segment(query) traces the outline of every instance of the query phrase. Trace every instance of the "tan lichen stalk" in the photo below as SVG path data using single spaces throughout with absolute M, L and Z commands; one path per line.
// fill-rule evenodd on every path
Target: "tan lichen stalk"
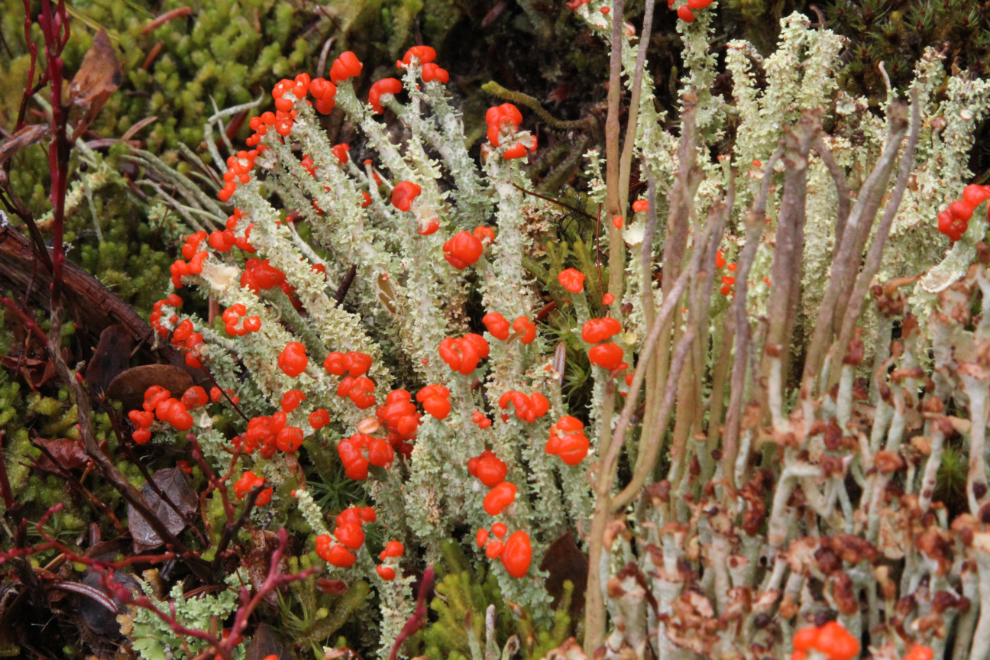
M 918 66 L 909 104 L 890 97 L 880 115 L 839 91 L 836 77 L 841 38 L 796 14 L 784 19 L 778 51 L 764 60 L 746 42 L 729 43 L 726 64 L 735 86 L 731 104 L 708 91 L 715 74 L 710 7 L 679 28 L 686 46 L 683 105 L 676 133 L 663 129 L 635 37 L 621 29 L 621 3 L 610 17 L 594 2 L 576 9 L 606 41 L 619 34 L 623 75 L 643 81 L 632 156 L 650 183 L 650 210 L 630 213 L 608 258 L 623 265 L 624 332 L 614 338 L 635 370 L 631 385 L 596 366 L 592 410 L 566 411 L 543 338 L 529 345 L 488 337 L 492 354 L 471 377 L 450 371 L 436 355 L 441 339 L 464 334 L 464 293 L 478 285 L 486 312 L 532 317 L 538 303 L 521 264 L 526 245 L 522 172 L 496 149 L 480 169 L 467 155 L 457 116 L 437 82 L 421 83 L 415 64 L 403 78 L 410 102 L 384 98 L 400 122 L 388 127 L 341 82 L 336 99 L 374 154 L 387 190 L 404 180 L 421 186 L 420 206 L 437 214 L 440 231 L 420 236 L 415 215 L 399 211 L 377 192 L 371 169 L 339 164 L 310 107 L 301 102 L 285 145 L 270 133 L 258 162 L 265 175 L 238 187 L 231 201 L 255 224 L 250 242 L 297 287 L 305 318 L 240 288 L 238 260 L 212 251 L 200 276 L 185 277 L 225 307 L 240 303 L 262 319 L 262 331 L 231 340 L 203 331 L 209 345 L 207 359 L 224 385 L 237 382 L 231 357 L 240 357 L 264 398 L 271 413 L 287 388 L 301 389 L 308 397 L 288 422 L 309 431 L 304 417 L 317 406 L 331 409 L 328 438 L 348 437 L 365 414 L 333 395 L 337 380 L 319 367 L 326 352 L 354 350 L 371 354 L 379 404 L 396 382 L 385 356 L 400 356 L 424 383 L 444 383 L 451 390 L 452 413 L 442 421 L 425 415 L 410 458 L 371 476 L 371 489 L 384 528 L 433 560 L 455 527 L 486 528 L 493 522 L 480 505 L 485 489 L 467 471 L 467 460 L 488 447 L 504 460 L 520 494 L 504 521 L 531 534 L 535 559 L 526 577 L 516 580 L 494 564 L 504 596 L 543 617 L 548 609 L 537 560 L 563 529 L 579 530 L 591 557 L 583 647 L 611 658 L 788 657 L 794 633 L 833 611 L 847 630 L 865 637 L 880 658 L 901 657 L 915 641 L 956 657 L 990 655 L 990 535 L 979 520 L 986 500 L 985 425 L 990 374 L 990 319 L 970 318 L 973 301 L 990 287 L 985 269 L 990 251 L 977 247 L 987 223 L 977 220 L 940 266 L 947 244 L 935 230 L 935 214 L 969 182 L 964 160 L 990 91 L 985 82 L 948 78 L 933 51 Z M 932 496 L 942 454 L 948 445 L 971 448 L 967 515 L 951 520 Z M 590 416 L 592 456 L 573 468 L 542 451 L 552 422 L 568 412 Z M 441 246 L 455 232 L 492 223 L 499 232 L 469 277 L 444 262 Z M 551 414 L 534 423 L 498 420 L 495 402 L 505 391 L 542 392 L 552 403 Z M 381 648 L 388 649 L 411 606 L 407 580 L 384 587 Z M 614 164 L 595 150 L 587 154 L 591 202 L 613 203 Z M 311 364 L 305 374 L 291 380 L 274 366 L 289 341 L 306 343 Z M 281 205 L 305 217 L 323 259 L 281 220 Z M 335 305 L 329 293 L 353 265 L 357 274 L 346 298 L 359 315 Z M 318 534 L 325 523 L 310 495 L 300 489 L 297 504 Z M 735 152 L 713 161 L 710 147 L 727 134 L 729 116 L 735 125 Z M 378 580 L 366 549 L 343 574 Z M 870 285 L 931 270 L 912 291 L 903 280 L 871 292 Z M 482 430 L 470 420 L 475 409 L 497 416 L 491 428 Z M 273 482 L 285 476 L 277 454 L 263 471 Z M 581 292 L 573 298 L 580 322 L 587 320 L 588 301 Z M 620 481 L 618 467 L 625 452 L 632 477 Z M 300 154 L 312 156 L 315 178 L 300 165 Z M 329 285 L 310 269 L 325 261 Z M 755 87 L 757 66 L 766 74 L 766 87 Z M 651 275 L 658 264 L 665 271 L 662 286 Z M 716 266 L 719 250 L 734 268 Z M 445 173 L 456 187 L 440 187 Z M 934 96 L 945 81 L 945 101 Z M 581 654 L 572 644 L 559 654 Z

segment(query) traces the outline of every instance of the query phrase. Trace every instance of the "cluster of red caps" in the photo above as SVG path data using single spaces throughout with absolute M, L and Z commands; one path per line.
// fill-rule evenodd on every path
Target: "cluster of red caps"
M 588 351 L 589 360 L 594 364 L 610 371 L 621 371 L 629 366 L 623 360 L 623 350 L 617 345 L 609 340 L 622 330 L 621 322 L 611 317 L 591 319 L 585 323 L 582 329 L 582 339 L 589 344 L 597 344 Z
M 156 419 L 167 423 L 177 431 L 187 431 L 193 426 L 193 419 L 188 411 L 201 407 L 210 401 L 203 387 L 195 386 L 187 389 L 180 400 L 173 398 L 170 391 L 156 385 L 146 389 L 144 396 L 143 410 L 133 410 L 128 413 L 128 417 L 137 428 L 132 436 L 136 444 L 143 445 L 150 440 L 150 428 Z
M 791 660 L 805 660 L 809 652 L 814 651 L 824 655 L 830 660 L 851 660 L 859 656 L 860 642 L 852 635 L 837 621 L 831 621 L 819 627 L 811 627 L 802 629 L 794 635 L 793 642 L 794 651 L 791 656 Z
M 583 290 L 585 275 L 572 267 L 561 271 L 558 275 L 558 281 L 564 288 L 573 293 L 579 293 Z M 604 306 L 611 305 L 614 301 L 614 295 L 610 293 L 605 293 L 602 298 L 602 302 Z M 617 216 L 614 222 L 617 228 L 621 228 L 622 224 L 622 218 Z
M 502 394 L 499 400 L 499 407 L 505 411 L 511 404 L 518 419 L 531 423 L 543 416 L 549 411 L 550 401 L 542 394 L 536 391 L 528 397 L 520 392 L 511 390 Z M 509 414 L 501 414 L 503 422 L 508 422 Z
M 304 441 L 304 434 L 300 427 L 287 426 L 287 414 L 281 411 L 269 416 L 257 416 L 250 419 L 246 430 L 243 436 L 234 438 L 234 445 L 249 455 L 256 449 L 260 449 L 260 454 L 267 459 L 273 456 L 276 450 L 288 453 L 296 452 Z
M 721 286 L 720 291 L 722 295 L 728 295 L 732 292 L 732 288 L 735 284 L 735 277 L 732 275 L 726 275 L 721 277 Z M 721 250 L 716 251 L 716 268 L 721 269 L 727 265 L 723 254 Z M 730 273 L 735 271 L 737 267 L 737 263 L 728 264 L 727 269 Z
M 528 534 L 521 530 L 514 532 L 506 543 L 501 542 L 508 532 L 507 526 L 501 522 L 497 522 L 492 526 L 491 539 L 488 530 L 479 529 L 477 533 L 477 545 L 484 548 L 487 556 L 491 559 L 499 558 L 511 576 L 521 578 L 527 574 L 532 558 L 532 550 Z M 508 471 L 506 464 L 487 448 L 481 455 L 469 459 L 467 468 L 470 474 L 491 490 L 484 496 L 483 507 L 490 516 L 497 516 L 516 500 L 517 486 L 505 480 Z
M 242 499 L 252 490 L 256 487 L 265 484 L 265 479 L 251 471 L 245 471 L 234 485 L 234 491 L 237 499 Z M 273 494 L 273 489 L 269 487 L 260 491 L 255 501 L 256 505 L 263 506 L 269 503 Z
M 953 243 L 959 241 L 968 228 L 968 223 L 978 205 L 990 197 L 990 186 L 972 184 L 965 187 L 961 199 L 953 202 L 944 210 L 938 214 L 938 228 L 940 232 L 950 238 Z M 988 212 L 988 221 L 990 221 L 990 212 Z
M 587 456 L 590 449 L 590 442 L 583 432 L 584 426 L 582 422 L 574 417 L 565 415 L 555 424 L 551 426 L 549 439 L 545 448 L 546 453 L 552 455 L 558 455 L 567 465 L 574 466 L 578 464 Z
M 261 327 L 261 319 L 257 316 L 253 316 L 246 318 L 247 310 L 243 304 L 237 303 L 223 312 L 222 317 L 227 334 L 231 336 L 243 336 L 247 333 L 252 332 L 258 332 Z M 237 327 L 238 322 L 242 319 L 244 319 L 241 327 Z
M 678 18 L 686 22 L 690 23 L 695 21 L 694 11 L 706 8 L 711 4 L 713 0 L 688 0 L 687 3 L 678 8 L 677 12 Z M 668 0 L 668 8 L 672 10 L 675 0 Z
M 499 106 L 489 108 L 486 113 L 487 137 L 492 147 L 500 147 L 502 141 L 513 137 L 518 131 L 519 125 L 522 121 L 522 116 L 517 107 L 510 103 L 506 103 Z M 503 157 L 506 161 L 525 157 L 528 152 L 534 152 L 537 147 L 537 139 L 535 135 L 523 134 L 515 144 L 504 151 Z
M 337 445 L 338 454 L 345 469 L 345 473 L 348 478 L 358 481 L 366 479 L 368 475 L 369 464 L 378 467 L 388 468 L 394 459 L 394 451 L 388 440 L 378 438 L 362 433 L 358 433 L 343 439 Z
M 494 337 L 502 341 L 509 340 L 513 332 L 522 344 L 531 344 L 536 338 L 537 327 L 531 320 L 524 316 L 517 317 L 511 325 L 499 312 L 490 312 L 483 317 L 482 321 L 489 333 Z
M 364 545 L 365 539 L 363 525 L 377 521 L 377 515 L 372 507 L 349 507 L 335 518 L 336 528 L 332 535 L 319 535 L 314 542 L 317 555 L 329 564 L 341 568 L 347 568 L 353 565 L 357 559 L 354 553 Z M 404 553 L 403 543 L 393 540 L 388 542 L 379 556 L 381 563 L 375 568 L 381 580 L 388 581 L 394 580 L 396 560 Z
M 192 321 L 187 318 L 178 324 L 171 337 L 171 342 L 175 348 L 186 354 L 184 358 L 187 365 L 193 368 L 198 368 L 202 366 L 201 359 L 201 349 L 204 345 L 202 334 L 194 331 L 194 327 Z
M 181 259 L 177 260 L 171 265 L 170 270 L 173 284 L 176 289 L 182 288 L 183 284 L 181 278 L 186 275 L 197 275 L 202 273 L 202 263 L 210 254 L 204 250 L 200 250 L 200 244 L 206 239 L 209 246 L 221 252 L 225 252 L 235 246 L 249 253 L 253 253 L 257 250 L 248 241 L 253 224 L 249 224 L 245 229 L 244 236 L 236 236 L 235 231 L 240 219 L 247 215 L 235 208 L 234 214 L 226 220 L 226 229 L 222 231 L 217 230 L 208 235 L 205 231 L 194 232 L 186 237 L 186 241 L 182 248 L 182 255 L 188 262 Z
M 464 375 L 469 375 L 476 369 L 480 360 L 488 357 L 490 350 L 488 342 L 479 334 L 469 333 L 459 338 L 448 337 L 441 341 L 438 351 L 441 358 L 451 369 Z

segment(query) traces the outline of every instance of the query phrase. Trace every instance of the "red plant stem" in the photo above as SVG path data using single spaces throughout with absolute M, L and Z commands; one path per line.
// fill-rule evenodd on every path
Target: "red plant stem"
M 34 320 L 22 310 L 17 305 L 15 301 L 8 297 L 1 297 L 0 304 L 6 307 L 26 326 L 27 330 L 39 340 L 43 346 L 47 345 L 48 339 L 44 333 Z
M 0 490 L 4 502 L 5 512 L 10 512 L 15 507 L 15 503 L 10 485 L 3 458 L 3 443 L 6 433 L 4 429 L 0 429 Z
M 422 578 L 417 595 L 417 603 L 413 614 L 407 621 L 403 628 L 397 636 L 388 660 L 395 660 L 404 642 L 419 630 L 425 622 L 427 617 L 427 608 L 426 601 L 434 579 L 434 570 L 432 566 L 427 566 Z
M 59 0 L 58 8 L 54 11 L 50 0 L 41 0 L 42 9 L 38 21 L 45 39 L 46 65 L 52 114 L 52 140 L 49 147 L 49 160 L 51 183 L 50 199 L 53 206 L 53 258 L 52 304 L 53 312 L 58 309 L 63 284 L 64 244 L 64 203 L 67 190 L 68 168 L 71 147 L 66 135 L 67 114 L 62 104 L 63 84 L 63 63 L 61 54 L 70 36 L 69 18 L 63 0 Z M 29 6 L 29 0 L 24 3 Z
M 264 582 L 251 599 L 247 599 L 248 591 L 242 588 L 241 594 L 242 600 L 246 603 L 237 610 L 229 637 L 222 641 L 218 650 L 226 648 L 227 652 L 235 646 L 235 641 L 245 629 L 249 618 L 256 607 L 260 604 L 267 594 L 286 584 L 305 579 L 321 570 L 317 568 L 308 569 L 299 573 L 286 575 L 279 572 L 279 565 L 288 543 L 288 533 L 283 527 L 279 532 L 279 546 L 272 555 L 269 572 Z

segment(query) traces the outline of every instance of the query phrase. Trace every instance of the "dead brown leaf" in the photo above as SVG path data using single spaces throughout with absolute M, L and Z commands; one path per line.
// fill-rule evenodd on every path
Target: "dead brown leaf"
M 106 327 L 100 335 L 100 341 L 86 369 L 85 379 L 90 388 L 90 392 L 95 396 L 105 392 L 113 380 L 127 368 L 133 346 L 133 340 L 130 334 L 123 325 L 117 324 Z
M 187 526 L 183 516 L 189 516 L 198 509 L 198 497 L 191 487 L 184 473 L 178 468 L 167 468 L 155 472 L 152 477 L 156 485 L 178 507 L 178 512 L 154 492 L 150 485 L 146 483 L 142 486 L 141 493 L 146 503 L 172 534 L 178 534 Z M 164 542 L 138 511 L 128 504 L 128 521 L 136 553 L 160 546 Z
M 86 454 L 81 441 L 72 440 L 67 438 L 50 439 L 36 438 L 34 442 L 44 447 L 59 466 L 65 469 L 72 469 L 80 467 L 88 462 L 89 458 Z M 44 470 L 53 471 L 57 468 L 44 453 L 36 462 L 37 467 Z
M 101 30 L 94 38 L 92 46 L 85 56 L 82 65 L 69 86 L 69 92 L 72 103 L 83 108 L 92 108 L 97 105 L 94 114 L 99 111 L 109 97 L 119 86 L 122 80 L 122 69 L 108 35 L 105 30 Z
M 85 115 L 76 127 L 72 140 L 83 133 L 106 103 L 110 96 L 119 86 L 122 80 L 122 68 L 115 51 L 105 30 L 101 29 L 94 38 L 92 46 L 85 56 L 82 65 L 69 86 L 69 94 L 72 103 L 85 110 Z

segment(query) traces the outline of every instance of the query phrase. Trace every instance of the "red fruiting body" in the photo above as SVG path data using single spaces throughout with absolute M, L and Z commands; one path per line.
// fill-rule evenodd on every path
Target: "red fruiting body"
M 476 542 L 479 547 L 484 547 L 489 538 L 489 534 L 488 530 L 483 529 L 479 529 L 476 534 Z
M 446 418 L 450 412 L 451 406 L 449 399 L 450 392 L 445 386 L 434 384 L 425 387 L 418 392 L 416 398 L 423 406 L 424 410 L 435 418 L 441 420 Z
M 695 17 L 692 11 L 687 5 L 682 5 L 677 11 L 678 18 L 686 22 L 691 23 L 695 21 Z
M 290 413 L 298 407 L 298 405 L 307 397 L 304 393 L 296 389 L 292 389 L 284 393 L 281 399 L 280 406 L 285 413 Z
M 646 200 L 637 200 L 632 204 L 632 208 L 634 212 L 647 212 L 649 209 L 649 202 Z
M 490 312 L 483 317 L 482 321 L 489 333 L 497 339 L 504 341 L 510 336 L 510 324 L 500 313 L 494 312 Z
M 385 581 L 390 581 L 394 580 L 396 574 L 394 568 L 382 565 L 376 566 L 376 571 L 380 578 Z
M 278 433 L 276 437 L 276 445 L 279 450 L 288 453 L 292 453 L 298 450 L 304 440 L 302 429 L 295 427 L 284 427 Z
M 588 352 L 589 360 L 594 364 L 608 370 L 616 369 L 622 364 L 623 352 L 621 348 L 612 342 L 608 342 L 591 348 Z
M 290 342 L 283 350 L 280 354 L 278 360 L 278 366 L 285 374 L 291 377 L 297 377 L 304 372 L 308 364 L 308 359 L 305 348 L 300 342 Z
M 330 420 L 329 412 L 324 409 L 317 409 L 310 413 L 308 420 L 312 428 L 317 430 L 322 428 L 329 424 Z
M 911 649 L 904 657 L 903 660 L 933 660 L 934 654 L 933 650 L 930 647 L 922 645 L 914 645 Z
M 324 368 L 329 372 L 338 376 L 342 376 L 347 372 L 350 376 L 357 377 L 365 375 L 368 371 L 372 363 L 372 359 L 369 355 L 358 352 L 348 352 L 346 355 L 339 352 L 331 352 L 327 357 L 323 364 Z
M 395 541 L 390 541 L 379 555 L 381 562 L 388 558 L 393 558 L 401 556 L 404 552 L 404 546 L 401 542 Z
M 333 83 L 338 84 L 347 80 L 360 74 L 363 65 L 352 51 L 345 51 L 335 60 L 331 68 L 330 77 Z
M 457 371 L 464 375 L 468 375 L 475 370 L 479 361 L 489 355 L 489 344 L 481 335 L 470 333 L 460 338 L 444 338 L 439 347 L 439 355 L 452 370 Z
M 368 378 L 347 376 L 338 385 L 336 392 L 339 397 L 348 397 L 360 409 L 366 409 L 375 404 L 376 400 L 374 395 L 375 383 Z
M 465 231 L 461 231 L 443 244 L 444 257 L 454 268 L 461 270 L 477 262 L 484 250 L 482 242 L 474 235 Z
M 507 465 L 502 461 L 491 451 L 486 449 L 479 456 L 469 459 L 468 464 L 468 470 L 471 475 L 477 478 L 486 486 L 490 488 L 496 486 L 504 481 L 507 474 Z
M 525 135 L 522 141 L 518 142 L 513 146 L 505 150 L 502 157 L 506 160 L 511 160 L 525 157 L 528 152 L 535 152 L 537 145 L 537 139 L 535 135 Z
M 483 501 L 483 506 L 485 510 L 489 515 L 496 516 L 515 501 L 517 487 L 510 482 L 503 481 L 494 487 L 485 497 Z
M 186 390 L 180 400 L 187 410 L 192 410 L 204 406 L 209 402 L 209 398 L 204 389 L 199 386 L 195 386 Z
M 614 295 L 611 293 L 606 293 L 603 297 L 603 305 L 607 306 L 612 304 L 615 299 Z
M 422 77 L 424 82 L 439 82 L 445 84 L 449 82 L 449 73 L 437 65 L 432 63 L 426 63 L 422 69 Z
M 623 226 L 624 221 L 622 217 L 620 216 L 616 216 L 613 220 L 613 224 L 617 229 L 621 229 Z
M 522 344 L 531 344 L 536 338 L 536 325 L 533 323 L 525 316 L 520 316 L 515 319 L 512 326 L 513 331 L 523 334 L 519 339 Z
M 379 407 L 376 411 L 376 417 L 389 429 L 389 437 L 391 444 L 401 451 L 402 443 L 415 437 L 422 416 L 411 401 L 409 392 L 401 389 L 392 391 L 387 395 L 385 405 Z
M 248 288 L 257 294 L 261 290 L 266 290 L 277 287 L 281 287 L 287 283 L 285 273 L 271 265 L 268 259 L 261 260 L 253 258 L 248 260 L 241 275 L 240 283 L 243 288 Z
M 237 499 L 242 499 L 253 489 L 257 486 L 264 484 L 265 480 L 259 476 L 250 471 L 246 471 L 238 481 L 234 484 L 234 489 Z M 259 492 L 258 496 L 255 501 L 255 505 L 264 506 L 270 502 L 273 492 L 273 488 L 268 488 Z
M 355 563 L 356 559 L 355 555 L 350 552 L 343 545 L 335 544 L 328 549 L 326 556 L 320 555 L 323 559 L 332 565 L 342 568 L 347 568 L 351 566 Z
M 608 340 L 622 330 L 621 324 L 617 319 L 610 317 L 592 319 L 586 322 L 582 329 L 582 339 L 586 342 L 592 344 Z
M 860 649 L 859 641 L 854 637 L 837 621 L 831 621 L 823 626 L 816 628 L 806 628 L 799 631 L 794 635 L 792 642 L 795 650 L 793 657 L 798 654 L 802 657 L 809 651 L 817 651 L 825 655 L 831 660 L 851 660 L 859 655 Z
M 557 423 L 551 426 L 550 437 L 545 448 L 546 453 L 553 455 L 559 455 L 566 464 L 573 466 L 579 464 L 587 455 L 591 445 L 583 432 L 584 424 L 579 420 L 571 416 L 563 416 Z
M 579 271 L 573 268 L 569 268 L 561 271 L 558 275 L 558 281 L 564 288 L 573 293 L 580 293 L 583 289 L 583 283 L 585 279 L 585 275 Z
M 489 108 L 486 113 L 487 135 L 490 143 L 496 147 L 500 146 L 500 134 L 510 135 L 518 131 L 518 127 L 522 120 L 522 116 L 518 109 L 514 105 L 507 103 L 500 106 Z
M 345 164 L 349 161 L 349 157 L 348 153 L 350 148 L 349 145 L 343 143 L 334 146 L 332 150 L 333 155 L 337 158 L 340 164 Z
M 402 181 L 397 184 L 392 191 L 391 202 L 394 207 L 404 212 L 409 211 L 412 203 L 422 192 L 421 187 L 414 183 L 407 181 Z
M 495 233 L 492 228 L 485 226 L 478 226 L 473 230 L 472 234 L 481 241 L 483 245 L 488 245 L 493 243 L 495 239 Z
M 499 407 L 504 410 L 507 409 L 510 403 L 513 405 L 516 417 L 525 421 L 532 423 L 538 418 L 546 414 L 549 410 L 549 402 L 544 395 L 537 393 L 533 393 L 529 398 L 517 391 L 507 391 L 499 398 Z
M 496 522 L 492 527 L 492 531 L 495 536 L 500 539 L 504 538 L 507 532 L 507 526 L 501 522 Z
M 688 0 L 688 7 L 693 10 L 696 10 L 706 8 L 710 5 L 713 0 Z
M 383 108 L 381 104 L 381 96 L 391 94 L 391 95 L 398 94 L 402 89 L 402 83 L 398 80 L 394 78 L 388 78 L 378 81 L 373 84 L 369 92 L 369 103 L 372 107 L 374 114 L 379 114 L 383 112 Z
M 523 531 L 516 531 L 509 538 L 500 556 L 500 560 L 507 571 L 512 577 L 521 578 L 525 576 L 528 571 L 532 558 L 532 549 L 528 535 Z
M 436 59 L 436 51 L 431 47 L 423 45 L 419 45 L 411 48 L 407 51 L 401 61 L 397 61 L 396 66 L 401 69 L 406 69 L 412 62 L 412 58 L 416 57 L 420 66 L 432 62 Z
M 339 441 L 337 449 L 347 476 L 354 480 L 363 480 L 367 478 L 369 464 L 378 467 L 389 467 L 394 459 L 394 452 L 391 446 L 386 440 L 375 438 L 366 434 L 358 433 Z
M 938 230 L 955 242 L 959 241 L 968 228 L 968 223 L 976 207 L 990 196 L 990 186 L 983 186 L 972 184 L 964 188 L 962 199 L 954 202 L 938 214 Z
M 495 540 L 490 542 L 485 549 L 486 555 L 488 557 L 491 559 L 495 559 L 499 557 L 504 549 L 504 544 L 500 541 Z
M 357 550 L 363 545 L 365 538 L 363 530 L 360 523 L 346 523 L 338 525 L 334 533 L 336 539 L 350 550 Z
M 484 414 L 479 411 L 475 411 L 472 415 L 472 422 L 478 425 L 479 429 L 485 429 L 491 427 L 491 420 L 487 418 Z

